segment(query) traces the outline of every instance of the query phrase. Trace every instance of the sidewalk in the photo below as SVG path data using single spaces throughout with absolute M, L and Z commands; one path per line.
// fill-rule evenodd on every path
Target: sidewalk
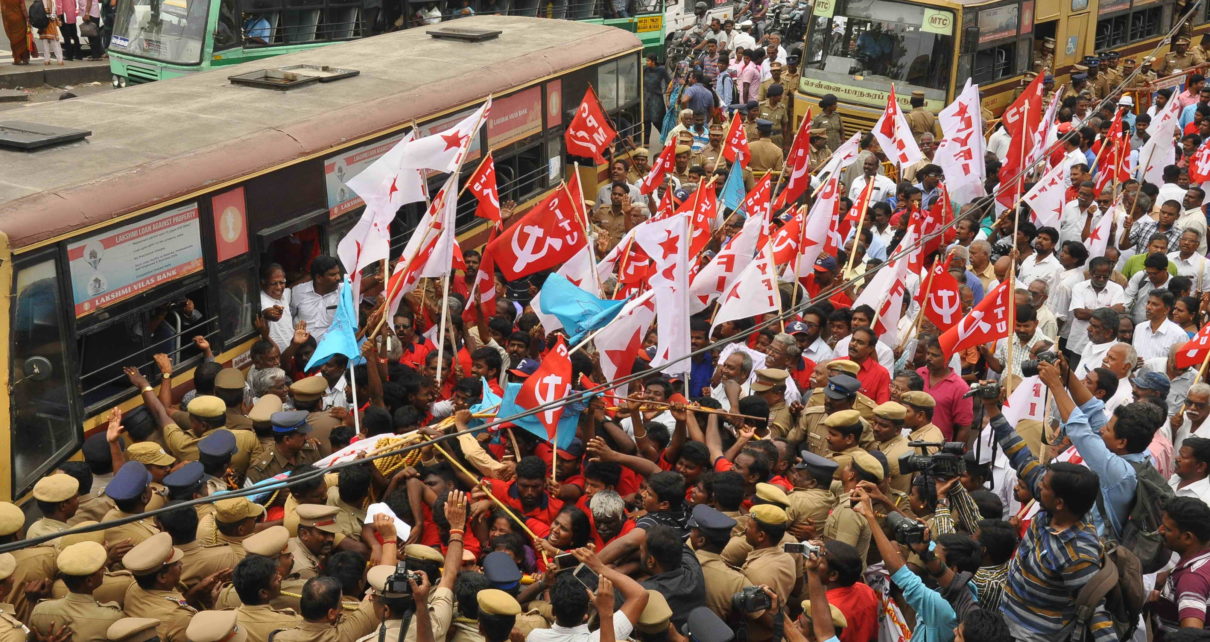
M 48 66 L 42 59 L 32 59 L 29 65 L 13 65 L 11 53 L 6 49 L 0 47 L 0 89 L 20 89 L 40 87 L 47 85 L 61 87 L 92 82 L 109 82 L 111 78 L 108 60 L 92 61 L 68 61 L 62 66 L 55 62 Z

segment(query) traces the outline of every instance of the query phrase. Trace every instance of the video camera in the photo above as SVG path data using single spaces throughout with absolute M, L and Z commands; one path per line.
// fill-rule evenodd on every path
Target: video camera
M 385 584 L 385 593 L 393 594 L 408 595 L 412 594 L 411 586 L 409 583 L 409 579 L 418 584 L 422 582 L 423 578 L 420 572 L 416 571 L 407 571 L 405 561 L 401 560 L 397 563 L 395 571 L 387 580 Z
M 1001 388 L 998 382 L 989 382 L 985 383 L 972 383 L 968 392 L 963 395 L 963 398 L 969 398 L 976 395 L 979 399 L 984 399 L 995 400 L 999 398 L 1001 393 Z
M 909 518 L 897 512 L 889 512 L 886 517 L 886 522 L 895 541 L 905 545 L 924 543 L 925 525 Z
M 755 613 L 769 609 L 772 605 L 771 599 L 760 586 L 747 586 L 740 591 L 734 594 L 732 598 L 732 606 L 734 611 L 742 613 Z
M 899 474 L 907 474 L 919 472 L 925 475 L 943 479 L 949 479 L 962 475 L 966 470 L 964 458 L 965 444 L 961 442 L 934 442 L 912 441 L 907 445 L 922 450 L 922 454 L 907 454 L 900 457 L 899 462 Z M 924 454 L 923 450 L 929 447 L 940 447 L 939 451 L 934 454 Z

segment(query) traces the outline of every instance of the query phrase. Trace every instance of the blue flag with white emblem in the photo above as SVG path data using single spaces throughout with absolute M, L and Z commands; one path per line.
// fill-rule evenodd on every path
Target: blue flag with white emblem
M 619 313 L 629 299 L 615 300 L 601 299 L 577 286 L 561 274 L 555 273 L 548 277 L 541 288 L 540 307 L 543 313 L 556 317 L 570 335 L 569 345 L 576 345 L 590 332 L 608 325 Z
M 346 275 L 340 288 L 339 299 L 332 323 L 320 339 L 312 356 L 305 368 L 306 372 L 323 364 L 334 354 L 341 354 L 354 361 L 360 358 L 359 342 L 356 337 L 358 322 L 358 312 L 353 299 L 353 288 L 347 275 Z

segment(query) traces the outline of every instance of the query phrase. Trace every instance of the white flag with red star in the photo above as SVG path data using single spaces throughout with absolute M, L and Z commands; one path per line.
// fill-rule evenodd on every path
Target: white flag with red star
M 1060 224 L 1062 212 L 1064 207 L 1069 169 L 1065 164 L 1060 164 L 1049 169 L 1025 195 L 1022 200 L 1031 208 L 1033 223 L 1040 228 L 1046 226 L 1058 228 Z
M 839 244 L 837 232 L 837 219 L 840 194 L 838 177 L 834 175 L 827 179 L 816 195 L 816 199 L 805 219 L 805 227 L 802 231 L 800 246 L 795 257 L 787 268 L 787 273 L 791 275 L 787 280 L 805 277 L 814 273 L 817 259 L 825 253 L 835 257 Z
M 933 162 L 942 169 L 950 195 L 956 202 L 965 203 L 987 195 L 984 188 L 985 172 L 983 126 L 978 85 L 972 84 L 968 78 L 966 86 L 958 98 L 938 114 L 941 130 L 945 132 L 945 137 L 937 146 Z
M 888 158 L 902 167 L 912 164 L 923 158 L 909 125 L 897 101 L 894 85 L 892 84 L 884 113 L 875 124 L 871 132 Z
M 1108 244 L 1112 240 L 1110 237 L 1117 207 L 1112 207 L 1098 216 L 1090 227 L 1088 236 L 1084 241 L 1090 256 L 1105 256 Z
M 770 259 L 770 250 L 766 246 L 744 269 L 719 298 L 719 307 L 714 317 L 713 328 L 725 322 L 775 312 L 780 308 L 779 294 L 775 271 Z
M 740 273 L 753 259 L 762 230 L 766 223 L 765 218 L 758 216 L 750 216 L 745 222 L 739 233 L 728 242 L 710 262 L 692 279 L 691 290 L 690 312 L 695 314 L 706 308 L 710 302 L 729 289 Z
M 689 372 L 691 362 L 686 358 L 690 351 L 689 314 L 689 248 L 691 240 L 690 214 L 682 213 L 657 221 L 648 221 L 635 228 L 635 241 L 651 259 L 653 271 L 649 279 L 650 286 L 656 292 L 655 296 L 659 335 L 656 355 L 651 364 L 655 367 L 676 361 L 667 371 L 671 374 L 684 374 Z
M 409 142 L 404 149 L 400 166 L 405 168 L 426 169 L 444 172 L 452 172 L 460 165 L 479 132 L 491 107 L 492 101 L 490 95 L 485 103 L 473 113 L 450 128 Z
M 853 303 L 852 308 L 856 308 L 862 305 L 868 305 L 877 312 L 874 330 L 884 343 L 895 346 L 898 342 L 897 327 L 902 311 L 903 299 L 906 289 L 908 259 L 906 256 L 895 260 L 888 265 L 879 269 L 877 273 L 872 277 Z
M 630 374 L 639 351 L 655 316 L 654 291 L 648 291 L 639 297 L 628 302 L 614 320 L 596 335 L 594 343 L 598 352 L 601 371 L 606 381 L 612 381 Z

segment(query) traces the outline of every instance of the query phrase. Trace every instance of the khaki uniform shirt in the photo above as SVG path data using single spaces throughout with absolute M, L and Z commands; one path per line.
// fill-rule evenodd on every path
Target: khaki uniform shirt
M 827 488 L 800 489 L 796 488 L 787 494 L 790 503 L 786 511 L 791 523 L 809 523 L 815 529 L 817 534 L 821 533 L 828 516 L 836 502 L 836 497 Z
M 253 422 L 246 416 L 238 408 L 228 408 L 225 413 L 226 422 L 226 427 L 233 431 L 238 430 L 253 431 Z
M 918 140 L 925 133 L 931 133 L 937 136 L 941 135 L 940 129 L 936 115 L 928 111 L 923 107 L 916 107 L 906 114 L 906 119 L 912 132 L 914 137 Z
M 275 631 L 295 628 L 303 622 L 300 616 L 292 610 L 286 609 L 278 610 L 269 605 L 243 605 L 235 609 L 237 615 L 236 622 L 247 630 L 249 641 L 263 641 L 268 639 L 269 635 Z
M 825 524 L 823 533 L 824 539 L 835 539 L 854 546 L 864 561 L 869 550 L 872 535 L 866 518 L 855 512 L 849 504 L 851 498 L 849 493 L 845 493 L 838 498 L 837 506 L 828 517 Z
M 794 424 L 793 416 L 784 400 L 780 400 L 770 408 L 768 418 L 768 425 L 770 433 L 773 438 L 783 439 L 792 432 Z
M 725 621 L 729 620 L 732 607 L 732 596 L 747 586 L 752 584 L 743 573 L 724 562 L 719 554 L 701 550 L 696 550 L 695 554 L 701 566 L 705 589 L 705 605 Z
M 125 616 L 121 608 L 115 603 L 99 603 L 89 594 L 69 593 L 65 598 L 42 601 L 34 607 L 30 617 L 30 626 L 43 636 L 50 634 L 52 625 L 70 626 L 73 633 L 72 642 L 104 642 L 108 640 L 106 631 L 112 623 Z
M 161 532 L 155 527 L 152 518 L 144 518 L 144 519 L 108 528 L 105 532 L 105 544 L 110 545 L 128 538 L 132 545 L 137 545 L 151 536 Z M 102 522 L 127 517 L 132 515 L 115 508 L 103 516 Z
M 1153 69 L 1161 76 L 1172 74 L 1174 70 L 1178 69 L 1183 71 L 1197 65 L 1203 64 L 1205 60 L 1191 49 L 1187 49 L 1185 54 L 1181 55 L 1172 50 L 1166 55 L 1162 61 L 1157 61 L 1160 66 L 1153 65 Z
M 862 392 L 858 392 L 856 400 L 853 405 L 852 409 L 857 410 L 863 419 L 869 422 L 873 420 L 873 409 L 878 405 L 869 397 Z M 822 388 L 817 388 L 812 390 L 810 397 L 805 405 L 810 406 L 824 406 L 825 400 Z M 861 440 L 865 439 L 864 432 Z
M 459 616 L 455 617 L 448 634 L 447 638 L 447 642 L 484 642 L 485 638 L 478 632 L 478 620 L 474 620 Z
M 760 100 L 759 107 L 760 118 L 771 121 L 773 125 L 772 133 L 770 139 L 776 146 L 784 148 L 784 133 L 787 127 L 788 121 L 788 116 L 786 102 L 783 98 L 776 105 L 772 105 L 768 100 Z
M 362 534 L 362 527 L 366 518 L 366 509 L 348 504 L 340 499 L 338 487 L 333 486 L 328 488 L 327 505 L 336 507 L 340 509 L 335 518 L 336 524 L 340 529 L 341 534 L 360 542 Z
M 817 455 L 826 456 L 830 451 L 826 441 L 827 431 L 822 422 L 828 414 L 822 405 L 810 406 L 802 410 L 795 427 L 787 441 L 801 443 L 804 448 Z
M 296 463 L 292 463 L 275 447 L 265 453 L 260 459 L 255 461 L 248 469 L 247 478 L 255 483 L 300 466 L 311 464 L 323 457 L 320 453 L 318 446 L 309 439 L 305 446 L 298 453 Z
M 853 446 L 841 452 L 830 451 L 826 456 L 836 463 L 841 470 L 848 465 L 852 460 L 852 454 L 862 450 L 859 446 Z
M 726 162 L 725 158 L 720 159 L 722 156 L 722 148 L 716 149 L 708 145 L 698 153 L 696 164 L 699 164 L 709 171 L 713 171 L 717 162 L 719 167 L 725 166 Z
M 27 530 L 25 538 L 30 539 L 46 535 L 54 534 L 69 529 L 68 523 L 44 517 L 31 524 Z
M 158 619 L 161 623 L 157 629 L 163 642 L 185 642 L 187 638 L 185 632 L 190 621 L 198 611 L 187 605 L 182 595 L 178 591 L 145 590 L 135 583 L 128 588 L 124 602 L 124 610 L 128 616 Z
M 108 511 L 115 508 L 113 501 L 103 494 L 91 493 L 80 497 L 79 506 L 75 515 L 67 521 L 68 527 L 73 527 L 84 521 L 101 521 Z
M 626 232 L 625 215 L 622 213 L 614 213 L 611 203 L 605 203 L 598 206 L 594 211 L 591 217 L 593 224 L 605 230 L 609 234 L 611 242 L 615 244 L 619 241 Z
M 12 551 L 17 563 L 11 578 L 13 589 L 9 597 L 15 613 L 21 620 L 26 621 L 33 606 L 26 598 L 24 591 L 20 589 L 30 581 L 53 580 L 57 572 L 56 561 L 58 550 L 54 545 L 45 544 Z
M 225 569 L 232 569 L 247 555 L 242 544 L 243 537 L 234 538 L 218 533 L 218 543 L 211 545 L 204 545 L 198 540 L 179 547 L 184 553 L 181 581 L 183 585 L 190 588 L 210 575 Z
M 323 457 L 329 455 L 332 451 L 329 436 L 332 430 L 343 423 L 341 419 L 334 418 L 327 410 L 310 413 L 307 418 L 307 422 L 311 428 L 309 436 L 318 443 L 319 457 Z
M 363 636 L 371 633 L 377 627 L 379 620 L 374 613 L 373 600 L 366 599 L 355 603 L 358 607 L 354 610 L 344 609 L 343 616 L 338 624 L 316 623 L 301 621 L 296 627 L 279 632 L 274 638 L 274 642 L 353 642 Z
M 742 568 L 743 573 L 752 584 L 762 584 L 768 586 L 779 596 L 789 596 L 793 592 L 797 577 L 798 563 L 792 555 L 784 552 L 779 546 L 750 551 Z M 762 625 L 757 621 L 750 621 L 748 627 L 748 640 L 760 641 L 772 639 L 772 631 Z
M 289 577 L 293 579 L 308 580 L 318 575 L 319 560 L 301 541 L 298 537 L 291 537 L 287 543 L 288 551 L 293 555 L 293 565 Z
M 943 432 L 931 422 L 912 431 L 908 437 L 908 441 L 942 442 L 946 441 Z M 928 447 L 929 454 L 933 454 L 940 449 L 936 447 Z
M 0 612 L 0 642 L 26 642 L 29 636 L 29 629 L 18 619 L 13 615 L 7 612 Z
M 444 640 L 453 620 L 453 614 L 454 594 L 449 588 L 437 587 L 430 592 L 428 603 L 429 616 L 434 640 Z M 399 621 L 387 621 L 388 634 L 387 640 L 397 640 L 400 625 Z M 409 623 L 409 628 L 404 637 L 404 642 L 416 642 L 416 632 L 414 624 Z M 377 629 L 360 638 L 357 642 L 376 642 L 378 634 Z M 395 637 L 391 637 L 392 622 L 394 622 Z
M 811 146 L 809 154 L 809 167 L 811 172 L 817 171 L 831 158 L 832 153 L 825 145 L 817 149 Z
M 830 114 L 819 113 L 813 116 L 811 127 L 812 131 L 822 130 L 822 134 L 826 137 L 826 146 L 830 152 L 835 152 L 838 147 L 842 144 L 843 126 L 839 112 L 834 112 Z
M 784 163 L 784 154 L 781 148 L 771 140 L 767 138 L 761 138 L 749 144 L 750 152 L 752 157 L 749 168 L 754 172 L 780 171 Z
M 889 474 L 888 482 L 891 488 L 905 493 L 910 489 L 911 475 L 899 474 L 899 458 L 906 454 L 912 454 L 913 449 L 907 445 L 909 440 L 901 435 L 896 435 L 890 440 L 883 442 L 876 442 L 875 447 L 886 456 L 888 464 Z

